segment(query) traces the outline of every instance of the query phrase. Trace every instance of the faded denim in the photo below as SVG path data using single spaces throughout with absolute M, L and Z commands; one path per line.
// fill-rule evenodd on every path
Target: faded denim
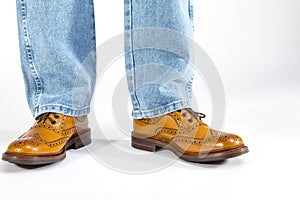
M 17 0 L 18 24 L 22 71 L 23 71 L 28 104 L 34 117 L 46 112 L 56 112 L 72 116 L 78 116 L 88 114 L 90 110 L 90 104 L 96 82 L 96 52 L 94 9 L 93 0 Z M 191 95 L 192 81 L 194 72 L 190 62 L 193 56 L 193 50 L 184 41 L 188 38 L 193 38 L 193 7 L 192 0 L 124 0 L 124 16 L 125 66 L 130 94 L 133 106 L 133 118 L 145 118 L 158 116 L 172 111 L 191 106 Z M 168 51 L 170 44 L 176 47 L 179 53 Z M 161 30 L 165 35 L 161 38 L 158 30 Z M 177 34 L 182 35 L 182 39 L 173 36 Z M 158 44 L 164 47 L 156 48 Z M 169 43 L 165 44 L 168 39 Z

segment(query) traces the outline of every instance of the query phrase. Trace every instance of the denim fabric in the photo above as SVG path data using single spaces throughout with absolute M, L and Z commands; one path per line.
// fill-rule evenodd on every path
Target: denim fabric
M 95 62 L 90 62 L 88 66 L 83 64 L 84 60 L 93 52 L 95 52 L 95 38 L 94 25 L 93 0 L 51 0 L 47 1 L 43 0 L 17 0 L 17 6 L 20 48 L 21 52 L 21 61 L 25 82 L 27 98 L 31 111 L 35 117 L 46 112 L 56 112 L 74 116 L 84 115 L 89 112 L 89 104 L 93 92 L 96 74 L 95 69 Z M 75 85 L 75 80 L 83 67 L 88 72 L 89 78 Z M 81 96 L 77 91 L 77 98 L 73 90 L 82 91 Z
M 187 39 L 193 37 L 193 6 L 191 1 L 187 0 L 125 0 L 125 60 L 128 85 L 133 106 L 133 118 L 147 118 L 162 115 L 178 109 L 191 107 L 191 91 L 193 75 L 193 67 L 189 64 L 193 51 L 187 44 Z
M 20 51 L 21 55 L 21 62 L 24 78 L 28 103 L 34 117 L 46 112 L 58 112 L 66 115 L 77 116 L 88 114 L 90 110 L 90 102 L 94 91 L 96 75 L 96 53 L 94 11 L 93 0 L 17 0 L 17 5 Z M 193 37 L 193 6 L 191 0 L 124 0 L 125 38 L 125 59 L 128 84 L 133 106 L 133 118 L 140 118 L 154 117 L 182 108 L 190 107 L 191 92 L 193 73 L 193 69 L 189 62 L 193 55 L 192 49 L 186 45 L 185 37 L 189 38 Z M 171 46 L 175 51 L 167 50 Z

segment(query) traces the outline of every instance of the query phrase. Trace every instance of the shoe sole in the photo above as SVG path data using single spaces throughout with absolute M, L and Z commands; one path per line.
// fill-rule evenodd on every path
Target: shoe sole
M 19 165 L 42 165 L 54 163 L 62 160 L 65 159 L 66 155 L 66 151 L 70 149 L 78 149 L 83 147 L 86 146 L 91 143 L 91 133 L 90 129 L 86 131 L 86 132 L 72 136 L 68 141 L 62 150 L 56 154 L 50 155 L 33 155 L 23 154 L 8 152 L 3 153 L 2 158 L 2 160 L 10 162 Z
M 139 138 L 132 135 L 131 146 L 138 149 L 153 152 L 155 152 L 161 149 L 166 149 L 170 150 L 174 153 L 181 159 L 189 162 L 206 163 L 211 162 L 222 161 L 231 158 L 236 157 L 249 152 L 248 147 L 243 145 L 244 146 L 239 146 L 219 151 L 195 153 L 191 153 L 185 152 L 183 153 L 176 148 L 172 143 L 166 142 L 151 138 Z

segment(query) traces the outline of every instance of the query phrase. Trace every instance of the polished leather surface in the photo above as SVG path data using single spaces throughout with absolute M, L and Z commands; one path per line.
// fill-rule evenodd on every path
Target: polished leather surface
M 60 114 L 52 113 L 46 113 L 38 117 L 34 125 L 24 134 L 16 140 L 11 143 L 8 147 L 6 153 L 10 153 L 28 155 L 53 155 L 61 153 L 66 144 L 70 138 L 83 132 L 88 129 L 88 123 L 87 116 L 77 117 L 72 117 Z
M 176 146 L 177 150 L 183 153 L 192 153 L 213 152 L 222 151 L 244 146 L 242 139 L 238 135 L 226 133 L 218 131 L 212 129 L 202 121 L 200 114 L 195 112 L 190 109 L 183 109 L 178 111 L 172 112 L 162 116 L 154 118 L 146 119 L 134 119 L 133 128 L 134 126 L 133 136 L 141 138 L 150 138 L 169 143 Z

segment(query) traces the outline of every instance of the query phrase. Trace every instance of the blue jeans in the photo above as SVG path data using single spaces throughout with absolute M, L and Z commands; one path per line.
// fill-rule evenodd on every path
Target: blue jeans
M 17 0 L 19 38 L 22 69 L 24 76 L 28 104 L 34 117 L 46 112 L 55 112 L 73 116 L 78 116 L 88 114 L 90 110 L 90 103 L 94 90 L 96 78 L 96 53 L 94 10 L 93 0 Z M 190 62 L 194 52 L 181 38 L 193 38 L 193 6 L 191 0 L 124 0 L 124 13 L 125 65 L 129 90 L 133 106 L 133 118 L 146 118 L 158 116 L 172 111 L 191 106 L 191 91 L 193 75 L 193 68 Z M 179 53 L 167 50 L 169 46 L 173 46 Z M 184 37 L 174 37 L 178 34 Z

